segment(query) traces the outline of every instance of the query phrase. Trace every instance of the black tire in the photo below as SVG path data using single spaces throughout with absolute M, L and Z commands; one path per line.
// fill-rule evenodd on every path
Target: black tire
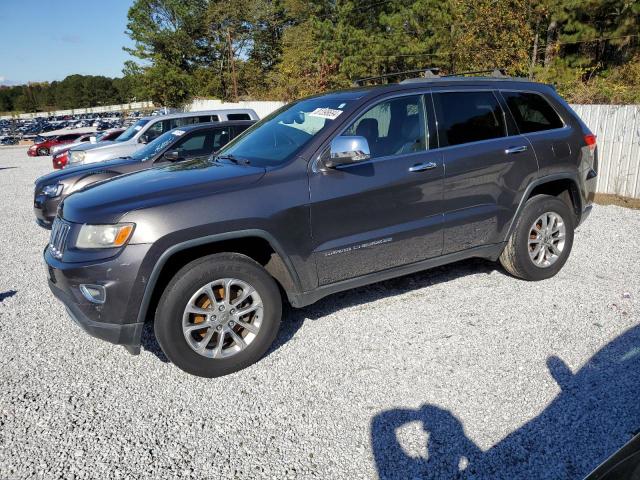
M 186 265 L 172 279 L 163 293 L 156 310 L 154 330 L 158 342 L 166 356 L 177 366 L 185 372 L 198 376 L 210 378 L 226 375 L 243 369 L 258 361 L 266 352 L 273 342 L 279 329 L 282 312 L 282 301 L 277 284 L 261 265 L 246 256 L 233 253 L 221 253 L 200 258 Z M 242 350 L 227 358 L 214 359 L 203 356 L 192 349 L 185 338 L 182 328 L 183 312 L 193 294 L 206 284 L 222 278 L 234 278 L 248 283 L 255 289 L 261 298 L 263 307 L 260 327 L 254 339 Z
M 48 149 L 44 147 L 41 147 L 37 149 L 37 152 L 38 156 L 45 156 L 49 155 L 49 151 Z
M 528 200 L 517 220 L 507 244 L 500 257 L 501 265 L 511 274 L 519 278 L 530 281 L 539 281 L 555 276 L 562 268 L 566 262 L 571 251 L 574 237 L 575 219 L 574 213 L 566 203 L 555 196 L 543 195 L 537 195 Z M 546 212 L 554 212 L 562 218 L 566 230 L 564 246 L 560 254 L 553 264 L 543 267 L 537 266 L 530 257 L 528 240 L 533 223 Z

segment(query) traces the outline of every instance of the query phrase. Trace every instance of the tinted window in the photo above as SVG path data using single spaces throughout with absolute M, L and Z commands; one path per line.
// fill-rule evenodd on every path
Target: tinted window
M 381 102 L 364 113 L 348 128 L 341 135 L 346 136 L 362 136 L 367 139 L 371 153 L 371 158 L 409 153 L 426 150 L 426 136 L 425 115 L 421 96 L 417 95 L 405 96 Z
M 151 141 L 159 137 L 163 133 L 170 130 L 170 120 L 165 120 L 163 121 L 158 121 L 153 124 L 147 129 L 145 133 L 149 141 Z
M 213 151 L 217 151 L 229 142 L 230 138 L 230 130 L 227 126 L 227 128 L 220 128 L 213 131 L 214 135 L 213 136 L 213 148 L 212 146 Z
M 503 113 L 495 97 L 492 92 L 453 92 L 449 93 L 434 93 L 434 99 L 439 125 L 440 146 L 454 145 L 502 137 L 506 135 L 505 125 Z
M 196 118 L 198 119 L 196 123 L 200 123 L 215 122 L 219 120 L 219 117 L 216 115 L 210 115 L 206 116 L 200 116 Z
M 197 156 L 210 154 L 213 150 L 212 143 L 213 145 L 213 131 L 208 130 L 195 133 L 182 139 L 176 143 L 172 149 L 180 150 L 185 157 Z
M 251 120 L 250 115 L 246 113 L 233 113 L 231 114 L 227 114 L 228 121 L 229 120 Z
M 528 133 L 558 128 L 563 128 L 563 122 L 550 104 L 541 95 L 533 93 L 515 92 L 502 92 L 502 93 L 521 133 Z

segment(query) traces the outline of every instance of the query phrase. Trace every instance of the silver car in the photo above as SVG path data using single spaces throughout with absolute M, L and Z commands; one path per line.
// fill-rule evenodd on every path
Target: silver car
M 105 161 L 116 158 L 130 156 L 139 149 L 162 134 L 177 127 L 198 123 L 239 120 L 260 120 L 254 109 L 227 109 L 180 113 L 158 116 L 145 117 L 138 120 L 126 130 L 114 141 L 106 141 L 95 144 L 91 143 L 85 143 L 73 148 L 69 151 L 69 159 L 67 167 Z

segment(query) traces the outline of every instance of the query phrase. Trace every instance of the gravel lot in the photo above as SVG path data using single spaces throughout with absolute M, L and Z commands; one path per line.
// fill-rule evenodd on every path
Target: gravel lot
M 557 277 L 537 284 L 512 279 L 495 265 L 482 261 L 469 261 L 329 297 L 306 309 L 288 311 L 275 348 L 260 363 L 231 376 L 210 380 L 191 377 L 164 360 L 149 334 L 141 356 L 130 356 L 125 350 L 89 337 L 73 324 L 47 288 L 41 253 L 49 235 L 34 224 L 31 204 L 33 179 L 50 170 L 50 158 L 27 158 L 25 148 L 2 148 L 0 158 L 0 478 L 384 478 L 455 478 L 460 467 L 464 478 L 581 478 L 640 430 L 640 271 L 639 250 L 640 212 L 613 206 L 595 208 L 591 219 L 578 231 L 571 258 Z

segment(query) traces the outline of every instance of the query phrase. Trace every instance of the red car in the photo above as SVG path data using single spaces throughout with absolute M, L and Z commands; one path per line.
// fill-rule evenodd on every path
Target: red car
M 29 156 L 42 156 L 49 155 L 50 151 L 53 146 L 67 143 L 71 143 L 84 133 L 68 133 L 70 134 L 65 134 L 48 137 L 43 141 L 39 143 L 36 143 L 29 148 L 28 153 Z
M 52 160 L 53 168 L 56 169 L 63 169 L 67 165 L 68 161 L 68 155 L 69 149 L 78 144 L 77 142 L 83 138 L 79 137 L 75 142 L 73 142 L 66 147 L 60 150 L 53 154 Z M 90 134 L 92 136 L 98 136 L 97 142 L 101 142 L 111 140 L 115 140 L 124 130 L 124 128 L 119 128 L 110 130 L 103 133 L 102 135 L 94 133 Z

